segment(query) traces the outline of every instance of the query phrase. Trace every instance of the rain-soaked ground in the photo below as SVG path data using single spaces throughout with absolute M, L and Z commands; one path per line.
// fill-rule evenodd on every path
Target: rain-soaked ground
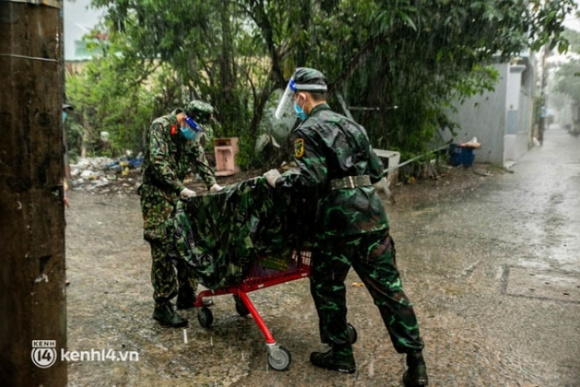
M 533 148 L 505 174 L 486 166 L 450 171 L 448 175 L 416 187 L 409 185 L 395 190 L 397 204 L 386 204 L 398 253 L 398 262 L 406 291 L 414 303 L 426 345 L 425 354 L 432 386 L 509 386 L 580 387 L 580 173 L 580 140 L 555 127 L 546 132 L 544 146 Z M 287 372 L 269 370 L 263 338 L 251 317 L 239 317 L 230 296 L 215 297 L 213 329 L 200 327 L 194 310 L 182 313 L 191 320 L 187 330 L 162 328 L 151 318 L 150 251 L 142 239 L 141 218 L 137 195 L 71 193 L 72 208 L 67 210 L 68 324 L 68 351 L 103 351 L 110 356 L 100 361 L 69 362 L 69 386 L 399 386 L 405 359 L 394 351 L 376 308 L 352 271 L 348 280 L 349 321 L 358 329 L 358 342 L 354 345 L 358 371 L 353 376 L 315 368 L 308 363 L 309 352 L 324 349 L 317 338 L 317 320 L 305 278 L 249 294 L 277 341 L 291 352 L 292 362 Z M 135 361 L 111 360 L 112 356 L 128 356 Z

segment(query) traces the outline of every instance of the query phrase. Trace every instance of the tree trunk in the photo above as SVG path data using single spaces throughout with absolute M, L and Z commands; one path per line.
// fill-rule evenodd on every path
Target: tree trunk
M 87 148 L 91 142 L 91 137 L 90 124 L 87 118 L 86 117 L 85 109 L 81 109 L 80 116 L 82 121 L 82 125 L 83 131 L 82 130 L 81 151 L 81 158 L 86 158 L 87 156 Z

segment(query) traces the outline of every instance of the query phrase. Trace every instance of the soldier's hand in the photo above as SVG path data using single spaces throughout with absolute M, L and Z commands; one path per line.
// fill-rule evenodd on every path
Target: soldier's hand
M 272 169 L 263 174 L 263 175 L 266 179 L 268 183 L 271 187 L 275 188 L 276 184 L 276 181 L 281 175 L 277 169 Z
M 213 193 L 221 191 L 224 188 L 222 187 L 216 183 L 214 183 L 210 188 L 210 193 Z
M 195 197 L 196 195 L 195 191 L 191 190 L 187 188 L 185 188 L 181 191 L 180 192 L 180 197 L 186 199 L 184 198 Z

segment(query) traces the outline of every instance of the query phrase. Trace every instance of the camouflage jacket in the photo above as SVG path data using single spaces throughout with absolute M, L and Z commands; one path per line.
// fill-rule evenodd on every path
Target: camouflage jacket
M 354 235 L 383 230 L 388 228 L 388 222 L 384 206 L 373 185 L 331 190 L 330 185 L 331 180 L 354 176 L 368 175 L 373 184 L 382 179 L 383 165 L 372 149 L 365 128 L 353 121 L 332 111 L 327 104 L 321 104 L 312 109 L 308 118 L 292 132 L 291 139 L 294 144 L 294 159 L 299 168 L 299 173 L 285 173 L 276 182 L 277 188 L 287 189 L 311 197 L 316 197 L 317 205 L 315 223 L 318 237 L 324 239 L 350 235 Z
M 185 187 L 182 181 L 186 176 L 191 164 L 195 165 L 199 174 L 203 179 L 208 188 L 216 182 L 214 173 L 210 167 L 201 144 L 197 141 L 187 141 L 180 134 L 175 112 L 169 115 L 163 116 L 154 120 L 146 134 L 144 159 L 142 169 L 144 189 L 154 189 L 160 195 L 171 201 L 175 201 L 178 197 L 180 191 Z

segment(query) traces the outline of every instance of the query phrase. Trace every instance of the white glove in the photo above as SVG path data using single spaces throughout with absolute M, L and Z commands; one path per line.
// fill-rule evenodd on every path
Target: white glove
M 272 169 L 263 174 L 267 181 L 270 186 L 275 188 L 276 180 L 281 177 L 281 175 L 277 169 Z
M 196 195 L 195 191 L 191 190 L 187 188 L 184 188 L 184 189 L 180 191 L 180 197 L 186 199 L 184 198 L 195 197 Z
M 210 193 L 214 193 L 222 190 L 224 188 L 222 187 L 216 183 L 215 183 L 209 188 Z

